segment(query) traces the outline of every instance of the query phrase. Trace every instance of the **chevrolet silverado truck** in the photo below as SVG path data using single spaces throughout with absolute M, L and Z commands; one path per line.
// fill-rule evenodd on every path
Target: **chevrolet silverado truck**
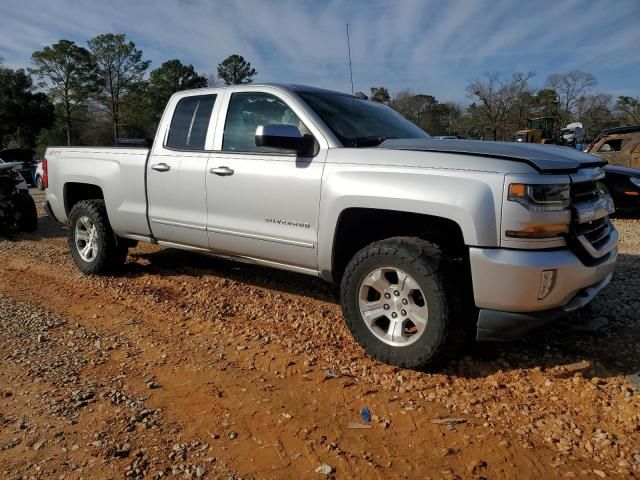
M 49 147 L 43 164 L 49 215 L 68 225 L 68 246 L 79 270 L 90 275 L 115 270 L 125 262 L 128 248 L 139 241 L 206 253 L 319 277 L 340 284 L 340 300 L 346 322 L 355 339 L 377 360 L 417 369 L 453 352 L 463 339 L 508 340 L 583 307 L 610 282 L 617 257 L 617 233 L 609 218 L 613 204 L 599 184 L 605 162 L 594 156 L 558 146 L 460 140 L 436 140 L 390 108 L 355 96 L 303 86 L 274 84 L 202 89 L 175 93 L 167 104 L 151 148 Z

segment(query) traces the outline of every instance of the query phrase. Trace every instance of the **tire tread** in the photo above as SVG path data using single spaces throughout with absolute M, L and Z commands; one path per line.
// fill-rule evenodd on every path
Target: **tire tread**
M 459 331 L 459 318 L 462 312 L 461 301 L 451 284 L 452 277 L 447 271 L 453 264 L 444 257 L 440 248 L 434 243 L 415 237 L 395 237 L 375 242 L 358 252 L 348 264 L 341 282 L 340 297 L 346 322 L 350 330 L 358 342 L 373 356 L 383 362 L 406 368 L 422 368 L 437 363 L 458 351 L 461 343 L 457 337 L 466 337 Z M 433 293 L 439 297 L 443 306 L 444 329 L 435 341 L 433 350 L 415 354 L 410 358 L 398 353 L 396 348 L 384 344 L 369 335 L 367 327 L 363 325 L 359 311 L 352 311 L 347 297 L 359 288 L 353 276 L 359 267 L 371 257 L 392 257 L 411 264 L 427 278 L 434 280 L 435 289 Z

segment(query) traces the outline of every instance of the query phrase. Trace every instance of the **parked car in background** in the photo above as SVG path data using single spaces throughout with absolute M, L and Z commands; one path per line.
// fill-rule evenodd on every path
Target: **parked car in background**
M 36 187 L 40 190 L 44 190 L 44 172 L 43 163 L 41 160 L 37 165 L 35 173 L 35 177 Z
M 603 168 L 605 172 L 605 177 L 602 181 L 606 188 L 606 193 L 610 194 L 613 200 L 616 211 L 635 214 L 640 213 L 640 169 L 630 168 L 611 165 L 607 165 Z
M 0 158 L 6 162 L 19 163 L 17 167 L 18 170 L 26 182 L 31 186 L 36 186 L 35 174 L 37 163 L 34 159 L 35 155 L 35 151 L 31 149 L 17 148 L 7 149 L 0 151 Z
M 612 165 L 640 169 L 640 125 L 612 128 L 603 130 L 593 142 L 587 147 L 586 152 L 599 156 L 608 161 Z
M 34 231 L 37 227 L 37 212 L 34 200 L 29 193 L 27 184 L 18 170 L 21 166 L 20 162 L 5 162 L 0 159 L 0 231 L 16 229 L 23 231 Z
M 446 140 L 465 139 L 469 139 L 469 137 L 467 137 L 459 135 L 444 135 L 440 136 L 437 136 L 431 137 L 435 139 Z

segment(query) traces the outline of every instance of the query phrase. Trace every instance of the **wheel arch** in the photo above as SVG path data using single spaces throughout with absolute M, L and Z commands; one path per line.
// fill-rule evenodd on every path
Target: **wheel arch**
M 393 237 L 414 237 L 429 241 L 439 245 L 445 255 L 457 258 L 461 258 L 468 262 L 468 251 L 462 230 L 458 223 L 450 219 L 433 215 L 409 212 L 372 208 L 351 207 L 343 210 L 338 217 L 332 243 L 330 271 L 323 271 L 321 276 L 330 281 L 339 282 L 346 266 L 352 257 L 360 250 L 371 243 Z
M 66 215 L 68 217 L 74 205 L 83 200 L 104 200 L 104 194 L 102 188 L 95 184 L 79 182 L 68 182 L 64 184 L 63 191 L 64 206 Z

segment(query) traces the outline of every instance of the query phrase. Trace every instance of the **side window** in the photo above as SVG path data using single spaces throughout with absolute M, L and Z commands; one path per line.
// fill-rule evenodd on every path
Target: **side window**
M 222 150 L 226 151 L 249 152 L 265 152 L 278 153 L 279 149 L 267 147 L 257 147 L 255 143 L 255 134 L 257 127 L 273 124 L 295 125 L 303 135 L 311 133 L 289 106 L 276 96 L 270 94 L 257 92 L 241 92 L 232 94 L 230 100 L 225 124 Z
M 204 150 L 205 140 L 214 104 L 216 99 L 216 95 L 200 95 L 186 97 L 181 99 L 176 106 L 170 126 L 165 146 L 180 150 Z
M 603 152 L 620 151 L 622 148 L 622 140 L 618 139 L 614 139 L 606 141 L 601 147 L 600 146 L 599 152 Z

